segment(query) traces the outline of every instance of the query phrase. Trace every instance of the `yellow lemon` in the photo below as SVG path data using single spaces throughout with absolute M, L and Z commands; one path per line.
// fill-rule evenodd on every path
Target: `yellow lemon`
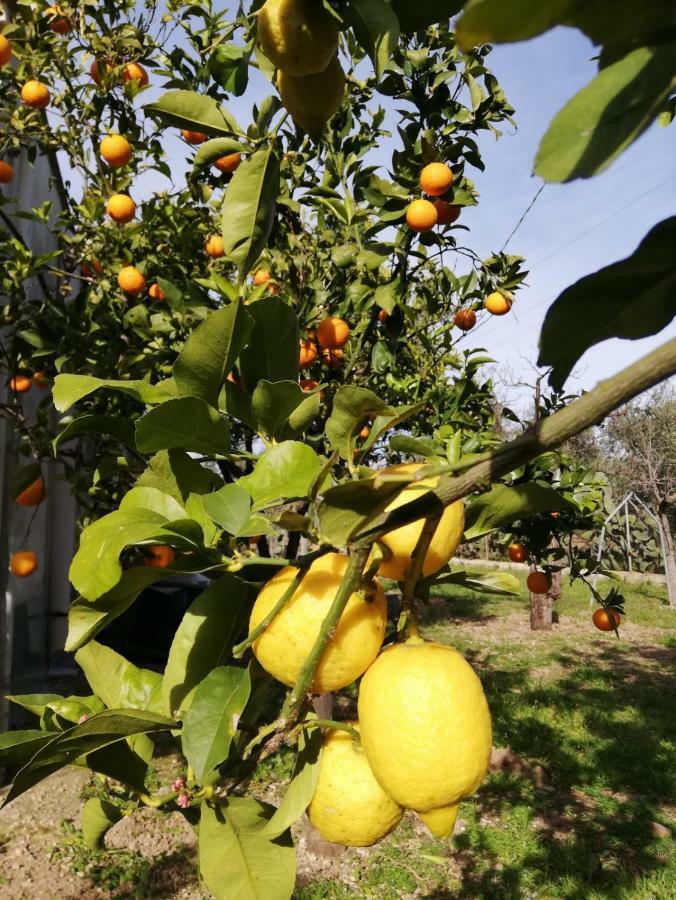
M 292 687 L 319 634 L 323 622 L 332 604 L 348 563 L 348 556 L 330 552 L 314 561 L 289 601 L 253 645 L 253 651 L 261 665 L 276 679 Z M 387 611 L 385 595 L 380 585 L 374 584 L 373 593 L 368 597 L 364 591 L 354 592 L 349 599 L 335 631 L 324 652 L 311 689 L 316 692 L 332 692 L 350 684 L 366 670 L 376 657 L 384 639 Z M 258 595 L 250 619 L 250 634 L 272 610 L 290 585 L 298 571 L 296 567 L 285 567 L 268 582 Z
M 325 840 L 348 846 L 370 846 L 381 840 L 397 826 L 403 815 L 403 810 L 383 790 L 374 777 L 365 754 L 349 733 L 336 729 L 330 729 L 323 740 L 318 781 L 316 789 L 307 811 L 309 819 Z M 358 723 L 352 722 L 353 727 L 358 728 Z
M 257 27 L 258 40 L 264 53 L 278 69 L 288 75 L 299 77 L 324 71 L 332 60 L 338 48 L 338 28 L 336 22 L 323 6 L 320 0 L 267 0 L 259 12 Z
M 340 106 L 345 92 L 345 75 L 336 55 L 324 72 L 300 77 L 295 77 L 280 71 L 277 78 L 277 84 L 282 102 L 293 118 L 310 136 L 317 138 Z
M 400 805 L 417 811 L 435 835 L 441 837 L 451 834 L 459 800 L 476 791 L 487 771 L 491 755 L 492 735 L 490 714 L 480 680 L 465 659 L 451 647 L 414 638 L 385 650 L 361 680 L 358 708 L 362 745 L 379 785 Z
M 464 505 L 462 501 L 457 501 L 446 507 L 429 546 L 423 566 L 423 576 L 428 576 L 442 568 L 450 559 L 461 542 L 464 529 Z M 391 556 L 383 562 L 378 571 L 380 576 L 399 581 L 404 580 L 414 550 L 424 525 L 425 520 L 421 519 L 389 532 L 379 539 L 390 552 Z M 437 485 L 439 478 L 435 476 L 411 484 L 404 488 L 386 508 L 387 513 L 422 496 L 427 491 Z M 422 466 L 415 463 L 392 467 L 383 471 L 392 473 L 413 474 Z

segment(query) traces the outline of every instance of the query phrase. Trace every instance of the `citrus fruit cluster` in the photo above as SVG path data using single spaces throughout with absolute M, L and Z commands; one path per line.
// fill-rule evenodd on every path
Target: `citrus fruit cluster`
M 381 651 L 387 623 L 387 604 L 378 576 L 403 581 L 425 522 L 421 520 L 389 532 L 381 540 L 384 557 L 370 586 L 360 585 L 350 596 L 316 668 L 309 690 L 319 694 L 343 689 L 361 676 L 357 722 L 342 723 L 325 731 L 316 790 L 308 808 L 308 817 L 326 840 L 350 846 L 368 846 L 382 839 L 396 827 L 406 808 L 416 811 L 436 837 L 451 835 L 460 800 L 477 789 L 487 771 L 492 743 L 490 716 L 481 683 L 470 666 L 456 650 L 415 636 Z M 304 571 L 289 565 L 274 576 L 259 593 L 250 617 L 249 634 L 256 659 L 272 676 L 287 686 L 294 686 L 315 645 L 348 566 L 348 556 L 333 551 L 317 558 Z M 423 575 L 431 574 L 447 563 L 461 541 L 464 524 L 464 508 L 461 500 L 445 508 L 423 562 Z M 436 486 L 436 477 L 409 484 L 387 507 L 391 511 Z M 386 470 L 399 475 L 413 475 L 421 466 L 413 463 Z
M 330 368 L 340 368 L 344 355 L 344 347 L 350 338 L 350 327 L 341 317 L 327 316 L 319 322 L 315 330 L 308 330 L 306 339 L 301 337 L 299 351 L 299 369 L 308 369 L 317 359 L 320 354 L 323 363 Z M 311 381 L 304 389 L 309 390 L 317 386 L 317 381 Z

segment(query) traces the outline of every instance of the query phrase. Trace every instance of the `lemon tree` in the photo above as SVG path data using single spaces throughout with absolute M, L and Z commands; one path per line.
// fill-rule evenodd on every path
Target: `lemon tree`
M 449 562 L 460 541 L 501 530 L 516 533 L 537 516 L 574 516 L 579 505 L 553 477 L 560 445 L 676 370 L 673 340 L 577 400 L 564 400 L 512 442 L 500 440 L 479 351 L 459 351 L 456 341 L 481 316 L 509 314 L 525 275 L 522 259 L 498 253 L 483 261 L 465 247 L 462 209 L 477 202 L 470 170 L 481 169 L 480 138 L 511 119 L 512 109 L 487 65 L 488 40 L 519 40 L 558 24 L 577 25 L 602 47 L 599 76 L 556 117 L 542 144 L 536 168 L 549 181 L 593 176 L 658 117 L 672 118 L 673 52 L 664 23 L 618 3 L 618 15 L 602 18 L 564 1 L 552 15 L 490 0 L 407 4 L 382 0 L 266 0 L 227 12 L 177 1 L 138 10 L 133 2 L 64 4 L 48 14 L 34 2 L 17 3 L 0 41 L 3 184 L 11 184 L 12 160 L 41 152 L 81 173 L 78 185 L 55 175 L 63 207 L 23 209 L 8 190 L 0 206 L 5 367 L 15 389 L 3 412 L 15 422 L 30 461 L 16 480 L 19 503 L 43 500 L 40 464 L 55 449 L 79 493 L 96 500 L 69 571 L 77 596 L 69 611 L 67 643 L 92 688 L 88 696 L 33 695 L 12 698 L 38 717 L 34 728 L 1 736 L 0 761 L 18 767 L 6 804 L 66 764 L 85 765 L 107 779 L 106 799 L 90 799 L 83 818 L 84 840 L 99 847 L 114 822 L 143 808 L 181 813 L 198 832 L 200 873 L 214 897 L 285 898 L 294 891 L 295 859 L 290 827 L 306 810 L 323 835 L 349 845 L 370 845 L 396 827 L 404 809 L 414 810 L 436 836 L 451 834 L 459 801 L 479 788 L 491 755 L 491 719 L 479 679 L 462 656 L 419 635 L 415 610 L 440 583 L 486 587 Z M 553 303 L 541 339 L 541 359 L 557 392 L 582 352 L 604 338 L 655 334 L 673 318 L 673 219 L 658 225 L 629 258 L 580 280 Z M 155 582 L 201 572 L 207 583 L 177 627 L 163 672 L 137 667 L 97 639 Z M 259 801 L 246 788 L 259 764 L 285 747 L 295 750 L 295 771 L 277 808 Z M 186 759 L 185 774 L 156 794 L 145 784 L 156 733 L 171 734 Z M 314 697 L 358 682 L 358 723 L 318 718 Z M 175 190 L 145 189 L 143 177 L 172 176 L 164 145 L 181 139 L 188 177 Z M 23 416 L 19 387 L 54 381 L 35 422 Z M 52 234 L 55 249 L 43 254 L 28 245 L 16 223 L 23 214 Z M 373 162 L 387 135 L 384 98 L 394 99 L 396 132 L 386 167 Z M 444 254 L 462 250 L 471 260 L 459 275 Z M 634 98 L 620 116 L 606 114 L 624 90 Z M 248 98 L 257 82 L 256 101 L 235 117 L 232 98 Z M 48 425 L 50 403 L 64 417 L 55 436 Z M 389 616 L 384 588 L 398 596 Z M 594 316 L 578 315 L 593 296 Z

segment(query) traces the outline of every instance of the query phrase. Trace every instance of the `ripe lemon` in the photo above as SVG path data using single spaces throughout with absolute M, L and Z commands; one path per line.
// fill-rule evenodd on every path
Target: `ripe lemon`
M 336 22 L 317 0 L 267 0 L 258 14 L 257 36 L 264 53 L 278 69 L 288 75 L 299 77 L 324 71 L 330 63 L 338 48 L 338 28 Z
M 422 573 L 425 577 L 437 571 L 447 563 L 461 542 L 464 529 L 464 505 L 462 501 L 456 501 L 446 507 L 431 541 L 424 561 Z M 378 575 L 398 581 L 402 581 L 411 562 L 412 555 L 424 525 L 424 520 L 420 519 L 389 532 L 379 539 L 391 553 L 390 557 L 384 560 L 379 569 Z M 407 485 L 385 509 L 389 512 L 418 498 L 437 485 L 439 478 L 435 476 Z M 413 474 L 421 468 L 421 464 L 413 463 L 388 468 L 383 471 L 388 473 Z
M 280 70 L 277 79 L 277 85 L 282 102 L 297 124 L 313 138 L 318 138 L 328 122 L 340 107 L 345 91 L 345 78 L 344 73 L 336 54 L 331 61 L 325 71 L 301 77 L 294 77 Z
M 348 563 L 348 556 L 330 552 L 313 562 L 289 601 L 253 645 L 253 652 L 263 667 L 278 680 L 292 687 L 318 636 L 322 624 L 332 604 Z M 376 584 L 374 592 L 368 599 L 363 591 L 353 593 L 349 599 L 335 631 L 324 652 L 311 689 L 315 692 L 330 692 L 349 685 L 366 670 L 375 658 L 384 638 L 387 612 L 386 600 L 382 588 Z M 290 566 L 282 569 L 265 586 L 258 595 L 251 614 L 249 632 L 253 631 L 274 607 L 291 583 L 298 570 Z
M 370 846 L 381 840 L 397 826 L 403 814 L 403 809 L 389 797 L 376 781 L 364 752 L 348 732 L 331 728 L 324 737 L 322 747 L 317 787 L 307 811 L 309 819 L 325 840 L 348 846 Z M 358 723 L 350 722 L 352 726 L 358 729 Z
M 491 718 L 480 680 L 465 659 L 450 647 L 413 638 L 384 651 L 368 670 L 361 682 L 358 707 L 362 744 L 374 774 L 383 789 L 400 805 L 417 811 L 434 834 L 440 837 L 451 834 L 460 799 L 474 792 L 483 780 L 489 765 L 492 743 Z

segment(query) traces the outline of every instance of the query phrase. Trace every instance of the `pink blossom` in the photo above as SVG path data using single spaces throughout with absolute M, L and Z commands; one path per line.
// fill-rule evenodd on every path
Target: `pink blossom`
M 90 717 L 89 714 L 83 714 L 78 720 L 78 724 L 82 724 L 87 721 Z
M 178 777 L 171 785 L 171 789 L 175 791 L 179 791 L 186 786 L 186 781 L 184 777 Z
M 190 802 L 188 793 L 182 792 L 178 797 L 176 801 L 179 807 L 184 809 L 188 807 Z

